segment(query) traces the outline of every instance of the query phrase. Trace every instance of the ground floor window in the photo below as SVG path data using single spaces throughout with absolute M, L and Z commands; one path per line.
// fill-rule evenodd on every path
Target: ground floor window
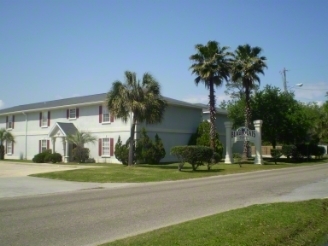
M 7 143 L 6 141 L 6 154 L 13 154 L 13 142 L 12 141 L 8 141 Z
M 100 139 L 99 140 L 99 156 L 113 156 L 114 152 L 114 139 L 112 138 L 102 138 Z
M 49 149 L 49 140 L 42 139 L 44 140 L 40 140 L 39 143 L 39 153 L 41 153 L 48 149 Z

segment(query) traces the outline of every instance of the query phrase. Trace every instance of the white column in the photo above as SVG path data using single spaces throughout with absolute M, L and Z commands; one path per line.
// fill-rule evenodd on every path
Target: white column
M 54 136 L 52 139 L 52 152 L 55 153 L 56 152 L 55 147 L 56 139 Z
M 226 145 L 225 147 L 226 151 L 225 160 L 225 164 L 231 164 L 233 163 L 232 152 L 231 135 L 231 131 L 233 123 L 231 122 L 224 122 L 224 123 L 226 130 Z
M 65 138 L 64 144 L 65 142 L 65 163 L 68 163 L 69 159 L 69 152 L 68 154 L 69 150 L 68 149 L 69 145 L 67 140 Z
M 263 121 L 261 120 L 256 120 L 252 123 L 254 123 L 255 129 L 255 146 L 256 152 L 254 162 L 254 164 L 263 164 L 262 151 L 261 144 L 262 146 L 261 133 L 261 128 Z

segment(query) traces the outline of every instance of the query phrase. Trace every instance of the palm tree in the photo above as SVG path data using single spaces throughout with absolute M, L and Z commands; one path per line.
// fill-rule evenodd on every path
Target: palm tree
M 136 126 L 137 123 L 145 122 L 148 124 L 152 124 L 161 122 L 163 118 L 165 109 L 167 105 L 166 101 L 161 96 L 159 84 L 151 74 L 147 73 L 143 75 L 142 81 L 137 80 L 135 72 L 125 71 L 125 82 L 117 81 L 113 82 L 111 90 L 107 93 L 107 103 L 108 109 L 113 116 L 117 118 L 121 118 L 126 123 L 131 116 L 132 121 L 131 123 L 129 143 L 129 154 L 128 165 L 133 165 L 135 149 L 134 138 Z
M 95 143 L 97 140 L 97 138 L 93 136 L 89 133 L 84 131 L 77 131 L 73 134 L 67 135 L 68 136 L 66 138 L 68 142 L 73 144 L 76 145 L 76 155 L 79 159 L 79 162 L 84 162 L 88 155 L 88 151 L 86 154 L 85 151 L 87 150 L 84 150 L 84 145 L 88 143 Z
M 241 79 L 245 92 L 245 109 L 244 113 L 245 121 L 245 127 L 250 128 L 251 126 L 251 112 L 250 99 L 251 91 L 254 87 L 256 82 L 260 83 L 259 73 L 264 75 L 264 68 L 267 68 L 265 56 L 260 56 L 262 51 L 261 47 L 252 47 L 248 44 L 238 46 L 233 55 L 233 58 L 231 70 L 231 77 L 232 81 L 238 83 Z M 246 159 L 248 155 L 249 144 L 246 140 L 244 144 L 243 158 Z
M 6 130 L 7 129 L 2 128 L 1 130 L 0 128 L 0 160 L 3 160 L 4 158 L 5 153 L 4 142 L 6 141 L 14 143 L 15 141 L 14 137 L 11 132 Z
M 198 44 L 194 46 L 197 51 L 196 54 L 191 55 L 189 59 L 194 63 L 188 68 L 192 70 L 192 74 L 196 74 L 195 82 L 198 86 L 199 82 L 203 82 L 206 88 L 209 89 L 209 101 L 210 121 L 211 125 L 210 130 L 210 146 L 214 151 L 215 147 L 215 136 L 216 132 L 215 128 L 216 112 L 216 105 L 215 94 L 214 86 L 218 87 L 222 85 L 223 81 L 228 81 L 230 68 L 230 52 L 228 52 L 229 47 L 224 46 L 220 47 L 219 43 L 215 41 L 208 41 L 207 45 Z

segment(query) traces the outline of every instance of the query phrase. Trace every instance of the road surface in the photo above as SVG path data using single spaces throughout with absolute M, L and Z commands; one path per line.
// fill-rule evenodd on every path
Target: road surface
M 64 193 L 0 199 L 0 245 L 72 245 L 95 245 L 169 225 L 232 209 L 248 206 L 252 204 L 328 197 L 328 164 L 319 164 L 321 165 L 264 171 L 181 181 L 141 184 L 135 184 L 130 186 L 95 189 L 90 189 Z

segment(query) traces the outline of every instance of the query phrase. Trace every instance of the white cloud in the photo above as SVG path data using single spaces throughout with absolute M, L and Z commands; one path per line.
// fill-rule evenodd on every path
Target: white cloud
M 1 99 L 0 101 L 0 108 L 3 108 L 4 107 L 4 103 Z
M 185 98 L 182 100 L 188 102 L 193 103 L 202 103 L 207 105 L 209 102 L 209 100 L 208 95 L 191 95 L 186 98 Z M 223 93 L 219 94 L 216 94 L 217 107 L 219 103 L 224 100 L 229 100 L 230 98 L 230 96 Z

